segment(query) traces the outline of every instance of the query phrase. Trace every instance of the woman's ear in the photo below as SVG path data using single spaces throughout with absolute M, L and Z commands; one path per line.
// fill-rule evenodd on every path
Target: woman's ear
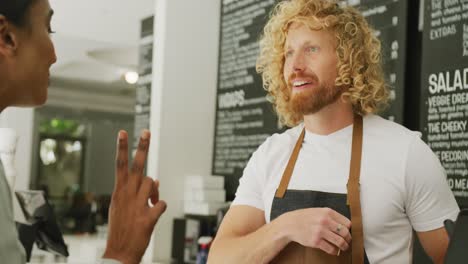
M 1 56 L 5 56 L 14 54 L 18 46 L 18 43 L 16 35 L 14 31 L 13 32 L 13 27 L 11 23 L 7 20 L 5 16 L 1 15 L 0 16 L 0 54 Z

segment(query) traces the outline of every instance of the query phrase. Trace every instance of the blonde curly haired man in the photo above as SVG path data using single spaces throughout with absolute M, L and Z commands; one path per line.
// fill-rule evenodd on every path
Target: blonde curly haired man
M 413 229 L 425 250 L 435 263 L 443 263 L 449 239 L 442 223 L 446 219 L 456 219 L 459 209 L 446 181 L 445 173 L 438 159 L 421 139 L 419 134 L 375 115 L 388 103 L 388 91 L 382 73 L 380 43 L 364 18 L 356 9 L 325 0 L 290 0 L 280 2 L 274 9 L 260 40 L 260 53 L 257 63 L 257 71 L 262 75 L 264 87 L 282 123 L 292 128 L 283 133 L 272 135 L 253 154 L 245 169 L 233 203 L 220 228 L 210 253 L 209 263 L 293 263 L 300 258 L 305 264 L 310 252 L 324 263 L 338 260 L 332 263 L 350 263 L 351 253 L 364 263 L 412 263 Z

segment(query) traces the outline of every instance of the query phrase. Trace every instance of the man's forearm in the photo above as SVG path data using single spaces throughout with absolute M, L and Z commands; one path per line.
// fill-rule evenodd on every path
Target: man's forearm
M 208 263 L 256 263 L 268 263 L 290 242 L 285 225 L 286 222 L 279 218 L 272 222 L 263 226 L 254 232 L 244 236 L 224 236 L 216 238 L 210 251 Z

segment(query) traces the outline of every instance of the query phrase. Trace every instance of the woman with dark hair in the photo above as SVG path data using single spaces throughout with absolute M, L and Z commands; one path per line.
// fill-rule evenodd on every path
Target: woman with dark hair
M 52 42 L 50 36 L 52 32 L 50 24 L 53 13 L 47 0 L 4 0 L 0 4 L 0 111 L 9 106 L 34 106 L 44 104 L 47 98 L 47 90 L 49 79 L 49 68 L 56 60 L 55 50 Z
M 10 106 L 34 107 L 44 104 L 47 98 L 47 89 L 49 82 L 49 68 L 56 60 L 55 50 L 50 36 L 53 32 L 51 28 L 51 21 L 53 13 L 48 0 L 0 0 L 0 112 Z M 150 138 L 150 131 L 143 131 L 140 140 L 139 146 L 130 170 L 128 168 L 128 137 L 126 131 L 119 131 L 117 143 L 116 168 L 116 181 L 109 212 L 109 237 L 104 257 L 118 261 L 125 264 L 139 263 L 148 244 L 155 225 L 161 214 L 165 211 L 166 205 L 164 201 L 159 201 L 158 182 L 143 176 L 143 170 L 147 155 Z M 16 264 L 25 263 L 25 257 L 24 250 L 18 240 L 13 215 L 11 191 L 5 178 L 3 166 L 0 161 L 0 255 L 2 263 Z M 154 206 L 147 206 L 149 198 Z M 111 260 L 102 260 L 108 263 L 116 263 Z

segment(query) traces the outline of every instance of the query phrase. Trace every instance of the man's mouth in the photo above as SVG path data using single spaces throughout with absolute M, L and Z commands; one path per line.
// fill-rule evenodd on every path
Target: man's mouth
M 311 89 L 315 82 L 306 80 L 297 80 L 292 82 L 292 89 L 295 90 L 301 90 L 309 88 Z
M 311 84 L 311 82 L 303 81 L 296 81 L 294 82 L 293 83 L 293 87 L 294 87 L 298 88 L 306 85 Z

